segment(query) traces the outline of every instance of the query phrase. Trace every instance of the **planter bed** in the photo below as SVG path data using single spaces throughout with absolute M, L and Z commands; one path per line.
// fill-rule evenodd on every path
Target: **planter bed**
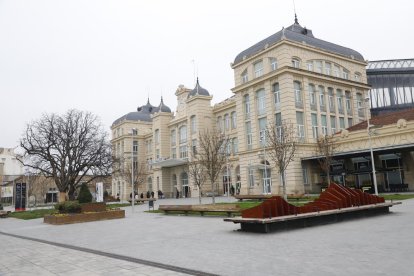
M 67 224 L 87 222 L 94 221 L 123 218 L 125 217 L 125 210 L 111 210 L 109 211 L 100 212 L 82 213 L 76 214 L 54 215 L 50 215 L 44 216 L 44 223 L 56 225 Z

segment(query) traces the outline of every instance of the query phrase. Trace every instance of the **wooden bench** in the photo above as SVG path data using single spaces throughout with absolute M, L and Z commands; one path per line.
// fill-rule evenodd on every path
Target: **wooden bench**
M 173 211 L 178 212 L 183 212 L 186 216 L 190 212 L 198 212 L 203 217 L 205 212 L 214 213 L 225 213 L 230 217 L 235 213 L 240 213 L 241 211 L 240 207 L 238 205 L 234 204 L 219 204 L 215 205 L 160 205 L 158 209 L 162 211 L 166 214 Z
M 240 201 L 245 200 L 263 200 L 268 199 L 272 197 L 272 195 L 235 195 L 234 197 Z

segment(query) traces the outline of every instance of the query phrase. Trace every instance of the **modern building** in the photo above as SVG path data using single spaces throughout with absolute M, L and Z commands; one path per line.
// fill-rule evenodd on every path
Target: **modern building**
M 180 85 L 175 94 L 177 98 L 177 109 L 174 114 L 161 100 L 159 106 L 152 106 L 149 101 L 134 112 L 129 113 L 116 120 L 111 127 L 113 151 L 122 169 L 131 166 L 133 160 L 136 168 L 145 163 L 145 167 L 134 182 L 138 183 L 138 193 L 161 190 L 167 197 L 182 196 L 198 196 L 198 190 L 188 175 L 187 161 L 190 151 L 196 149 L 199 132 L 209 129 L 216 129 L 228 136 L 231 142 L 227 149 L 228 160 L 219 180 L 219 193 L 226 194 L 228 185 L 240 194 L 282 194 L 280 177 L 266 153 L 266 145 L 262 134 L 272 126 L 279 127 L 284 121 L 294 125 L 298 142 L 298 147 L 295 157 L 286 170 L 287 194 L 298 194 L 308 192 L 319 192 L 327 180 L 317 163 L 316 142 L 319 137 L 333 134 L 343 146 L 338 148 L 338 157 L 341 152 L 349 159 L 337 158 L 333 167 L 333 180 L 352 186 L 365 186 L 371 175 L 359 177 L 359 161 L 370 153 L 368 142 L 370 137 L 366 131 L 360 129 L 369 116 L 367 103 L 370 87 L 367 83 L 366 62 L 361 54 L 354 50 L 322 40 L 314 36 L 311 30 L 301 26 L 296 18 L 294 24 L 281 30 L 238 54 L 231 66 L 234 71 L 235 86 L 232 90 L 233 95 L 224 101 L 212 106 L 210 93 L 197 82 L 192 90 Z M 113 195 L 126 200 L 132 192 L 131 175 L 126 174 L 125 169 L 114 172 L 112 186 Z M 409 165 L 412 160 L 411 144 L 404 155 L 408 161 L 402 161 L 399 155 L 391 155 L 391 147 L 386 147 L 383 152 L 376 152 L 375 158 L 387 166 L 394 166 L 396 159 Z M 413 132 L 411 118 L 404 115 L 396 121 L 388 119 L 384 127 L 389 135 L 396 133 L 392 129 L 397 122 L 408 133 Z M 380 138 L 372 138 L 372 147 L 380 147 L 382 142 L 389 144 L 391 138 L 385 134 Z M 354 168 L 351 177 L 347 175 L 345 163 Z M 405 133 L 398 141 L 401 145 L 408 140 Z M 352 151 L 354 143 L 360 149 L 356 152 Z M 210 186 L 206 185 L 202 192 L 208 192 Z M 388 185 L 383 181 L 384 191 Z M 340 163 L 342 170 L 338 175 Z

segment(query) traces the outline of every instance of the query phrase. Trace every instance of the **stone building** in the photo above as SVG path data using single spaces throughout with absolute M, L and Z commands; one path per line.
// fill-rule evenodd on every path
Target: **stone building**
M 345 147 L 338 149 L 338 154 L 353 147 L 353 143 L 361 143 L 367 152 L 368 132 L 353 131 L 352 127 L 365 121 L 369 116 L 366 100 L 370 87 L 367 83 L 366 62 L 361 54 L 351 49 L 316 38 L 310 29 L 302 27 L 296 18 L 294 24 L 281 30 L 238 54 L 231 66 L 234 71 L 234 82 L 233 95 L 224 101 L 212 106 L 210 93 L 197 82 L 193 90 L 180 85 L 175 94 L 177 98 L 177 109 L 174 114 L 161 100 L 159 106 L 152 106 L 149 101 L 134 112 L 129 113 L 116 120 L 111 127 L 113 151 L 117 159 L 121 160 L 120 167 L 127 167 L 134 160 L 136 166 L 143 162 L 146 166 L 137 180 L 138 193 L 161 190 L 167 197 L 182 196 L 198 196 L 197 188 L 188 177 L 187 160 L 190 150 L 197 146 L 199 132 L 208 129 L 217 129 L 228 136 L 231 142 L 227 148 L 228 160 L 219 180 L 219 192 L 224 194 L 228 183 L 240 194 L 282 194 L 280 177 L 271 161 L 265 153 L 265 146 L 259 139 L 271 125 L 277 125 L 286 120 L 294 125 L 298 142 L 298 147 L 295 158 L 286 169 L 287 193 L 320 192 L 325 177 L 317 165 L 316 142 L 319 136 L 335 134 Z M 124 173 L 113 173 L 112 192 L 126 200 L 131 192 L 131 177 Z M 408 131 L 412 131 L 409 117 L 403 123 Z M 335 173 L 332 180 L 345 179 L 341 173 L 341 178 Z M 405 156 L 413 156 L 409 151 Z

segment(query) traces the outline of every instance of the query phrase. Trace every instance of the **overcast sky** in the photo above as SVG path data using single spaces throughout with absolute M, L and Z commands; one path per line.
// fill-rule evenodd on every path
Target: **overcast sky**
M 41 113 L 62 113 L 72 108 L 91 111 L 100 117 L 107 131 L 114 120 L 144 104 L 148 96 L 153 105 L 158 105 L 162 94 L 165 102 L 173 111 L 176 107 L 175 91 L 180 83 L 190 88 L 194 88 L 194 67 L 197 68 L 201 86 L 209 90 L 215 103 L 232 96 L 230 89 L 234 86 L 233 73 L 230 64 L 238 53 L 281 29 L 292 24 L 294 19 L 293 1 L 260 0 L 256 1 L 236 0 L 210 0 L 206 1 L 188 0 L 138 0 L 134 1 L 74 0 L 0 0 L 0 147 L 16 147 L 27 123 L 40 117 Z M 399 58 L 413 58 L 414 32 L 414 2 L 407 0 L 347 0 L 296 0 L 296 10 L 300 24 L 312 30 L 315 37 L 357 50 L 368 60 L 375 60 Z

